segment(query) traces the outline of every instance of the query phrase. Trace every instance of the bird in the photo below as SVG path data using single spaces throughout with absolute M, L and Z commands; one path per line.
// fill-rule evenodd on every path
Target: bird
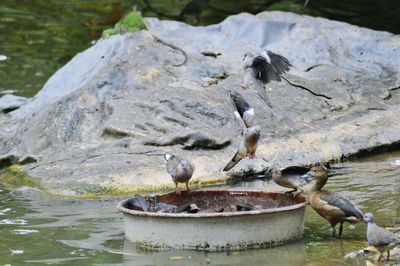
M 328 221 L 331 225 L 332 238 L 335 238 L 336 232 L 336 225 L 340 222 L 339 234 L 339 238 L 342 238 L 343 224 L 344 222 L 355 223 L 363 221 L 363 213 L 355 204 L 345 197 L 337 193 L 325 190 L 321 190 L 326 183 L 327 183 L 328 177 L 326 169 L 322 166 L 313 166 L 309 173 L 316 181 L 309 196 L 309 202 L 312 207 L 317 213 Z
M 255 159 L 255 154 L 260 136 L 261 132 L 261 127 L 258 125 L 254 125 L 254 110 L 243 97 L 243 96 L 236 92 L 228 91 L 228 101 L 233 107 L 235 116 L 238 120 L 242 128 L 242 136 L 239 145 L 238 149 L 233 157 L 224 168 L 223 171 L 228 171 L 232 168 L 241 160 L 247 156 L 251 159 Z
M 303 190 L 299 187 L 305 185 L 309 183 L 313 179 L 311 175 L 309 175 L 310 168 L 298 166 L 290 166 L 280 170 L 274 169 L 272 171 L 272 178 L 275 183 L 283 187 L 294 189 L 286 192 L 284 194 L 296 192 L 294 195 L 298 194 L 296 193 L 298 190 L 300 194 Z
M 400 244 L 400 237 L 389 231 L 379 226 L 374 223 L 374 217 L 372 213 L 366 213 L 364 216 L 364 223 L 367 223 L 367 239 L 368 245 L 373 246 L 380 252 L 380 256 L 377 261 L 380 262 L 383 257 L 384 251 L 387 251 L 387 255 L 386 260 L 389 260 L 390 256 L 390 249 Z
M 176 189 L 175 191 L 177 195 L 178 195 L 182 194 L 178 187 L 178 183 L 185 183 L 188 193 L 190 194 L 189 182 L 193 174 L 195 169 L 194 165 L 187 160 L 182 158 L 175 155 L 165 154 L 164 158 L 165 160 L 167 173 L 171 175 L 173 182 L 175 183 Z
M 281 75 L 287 72 L 292 66 L 288 59 L 283 56 L 274 53 L 268 50 L 266 50 L 260 55 L 255 56 L 251 53 L 245 53 L 243 60 L 243 66 L 245 73 L 243 82 L 242 87 L 245 88 L 252 87 L 256 92 L 264 101 L 270 108 L 273 108 L 271 101 L 269 99 L 264 87 L 266 84 L 273 80 L 280 82 L 281 80 Z

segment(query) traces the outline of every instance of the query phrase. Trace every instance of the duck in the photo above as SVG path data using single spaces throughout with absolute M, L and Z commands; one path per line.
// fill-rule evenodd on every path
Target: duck
M 295 166 L 290 166 L 280 170 L 274 169 L 272 171 L 272 178 L 275 183 L 283 187 L 293 189 L 284 193 L 286 194 L 291 193 L 295 195 L 299 193 L 304 192 L 300 187 L 305 185 L 312 181 L 313 177 L 308 174 L 311 169 L 307 167 Z
M 237 163 L 247 156 L 251 159 L 255 159 L 255 153 L 257 148 L 261 133 L 261 128 L 259 125 L 255 125 L 254 116 L 254 110 L 241 94 L 236 92 L 228 91 L 228 101 L 232 106 L 234 110 L 234 115 L 238 120 L 242 128 L 242 135 L 239 144 L 239 146 L 235 154 L 232 158 L 226 165 L 222 171 L 228 171 L 234 167 Z
M 165 154 L 164 157 L 166 165 L 166 169 L 167 173 L 171 176 L 176 188 L 175 191 L 178 196 L 181 195 L 181 191 L 179 190 L 178 183 L 185 183 L 186 185 L 187 191 L 190 195 L 191 191 L 189 186 L 189 182 L 195 170 L 195 166 L 190 162 L 187 160 L 175 155 Z
M 243 68 L 245 72 L 242 87 L 245 88 L 252 87 L 256 92 L 270 108 L 273 108 L 271 101 L 270 101 L 266 92 L 264 86 L 273 80 L 280 82 L 282 74 L 286 73 L 292 66 L 288 59 L 281 55 L 271 52 L 273 51 L 266 50 L 260 55 L 255 56 L 251 53 L 245 53 L 243 60 Z
M 331 227 L 332 238 L 334 239 L 336 235 L 336 225 L 340 222 L 339 233 L 339 238 L 342 238 L 343 226 L 343 222 L 354 223 L 363 221 L 363 213 L 355 204 L 345 197 L 337 193 L 325 190 L 322 190 L 323 186 L 327 183 L 328 177 L 326 169 L 322 166 L 313 166 L 309 173 L 316 181 L 309 195 L 309 202 L 311 206 L 316 212 L 330 223 Z
M 367 241 L 369 246 L 374 246 L 380 252 L 380 256 L 377 261 L 380 262 L 383 257 L 384 251 L 387 251 L 387 255 L 386 260 L 390 260 L 390 250 L 396 246 L 400 245 L 400 237 L 391 232 L 386 229 L 375 224 L 374 219 L 374 215 L 371 213 L 366 213 L 363 219 L 367 226 Z

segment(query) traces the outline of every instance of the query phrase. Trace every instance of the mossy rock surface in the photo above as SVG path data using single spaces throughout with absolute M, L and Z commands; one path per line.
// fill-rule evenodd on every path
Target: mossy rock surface
M 105 38 L 118 34 L 123 34 L 129 32 L 136 32 L 147 28 L 142 17 L 140 13 L 135 11 L 133 11 L 124 17 L 117 23 L 116 24 L 114 28 L 104 30 L 101 37 Z

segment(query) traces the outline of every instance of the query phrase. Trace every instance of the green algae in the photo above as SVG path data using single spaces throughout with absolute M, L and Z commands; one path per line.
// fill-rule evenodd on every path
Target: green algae
M 0 171 L 0 186 L 7 189 L 12 189 L 25 186 L 34 187 L 38 187 L 38 184 L 31 178 L 27 175 L 21 171 L 18 165 L 14 164 Z
M 110 36 L 118 34 L 123 34 L 129 32 L 136 32 L 147 28 L 140 13 L 136 11 L 133 11 L 124 17 L 117 23 L 116 24 L 114 28 L 107 29 L 103 31 L 102 36 L 104 38 L 110 37 Z

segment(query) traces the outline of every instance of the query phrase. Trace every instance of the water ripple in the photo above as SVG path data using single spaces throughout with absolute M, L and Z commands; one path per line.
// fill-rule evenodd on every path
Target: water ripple
M 29 223 L 25 220 L 21 219 L 2 219 L 4 220 L 0 220 L 0 225 L 25 225 Z
M 11 231 L 12 233 L 13 234 L 20 235 L 24 235 L 34 233 L 40 232 L 38 230 L 22 229 L 16 229 Z

